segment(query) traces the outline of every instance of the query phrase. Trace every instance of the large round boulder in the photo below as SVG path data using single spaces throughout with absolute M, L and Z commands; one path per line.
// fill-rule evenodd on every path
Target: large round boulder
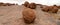
M 29 23 L 27 24 L 33 23 L 36 17 L 36 15 L 35 10 L 29 8 L 25 8 L 22 12 L 23 18 L 25 23 Z

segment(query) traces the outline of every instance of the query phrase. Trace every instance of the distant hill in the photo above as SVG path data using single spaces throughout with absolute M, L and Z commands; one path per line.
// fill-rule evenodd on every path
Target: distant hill
M 6 3 L 0 2 L 0 6 L 9 6 L 13 5 L 17 5 L 19 4 L 15 4 L 13 3 L 14 4 L 8 3 Z

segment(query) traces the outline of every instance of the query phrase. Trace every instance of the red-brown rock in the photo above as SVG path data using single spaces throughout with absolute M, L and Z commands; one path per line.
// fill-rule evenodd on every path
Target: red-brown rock
M 35 10 L 28 8 L 24 9 L 22 12 L 23 18 L 25 22 L 26 23 L 31 24 L 29 23 L 33 23 L 36 17 Z
M 58 11 L 58 7 L 54 6 L 56 7 L 53 7 L 52 12 L 53 13 L 57 13 Z
M 22 4 L 26 7 L 28 6 L 29 2 L 27 1 L 24 2 L 26 3 Z
M 48 12 L 49 11 L 49 7 L 48 6 L 44 6 L 42 9 L 42 11 Z
M 35 3 L 31 3 L 26 7 L 33 9 L 37 8 L 36 7 L 36 4 Z
M 41 9 L 46 12 L 51 11 L 53 13 L 57 13 L 58 11 L 58 7 L 55 5 L 51 6 L 46 6 Z

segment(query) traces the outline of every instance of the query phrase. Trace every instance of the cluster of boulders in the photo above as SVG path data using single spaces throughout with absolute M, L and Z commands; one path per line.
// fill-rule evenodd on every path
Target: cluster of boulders
M 35 9 L 36 8 L 36 4 L 34 3 L 30 3 L 26 1 L 23 5 L 28 8 Z
M 19 5 L 17 4 L 6 3 L 0 2 L 0 6 L 8 6 L 15 5 Z
M 48 6 L 42 7 L 42 11 L 48 12 L 57 13 L 59 8 L 60 8 L 59 6 L 55 5 L 51 6 Z
M 55 5 L 51 6 L 49 6 L 45 5 L 45 6 L 41 4 L 31 3 L 30 3 L 26 1 L 23 5 L 28 8 L 35 9 L 37 4 L 38 5 L 39 5 L 41 9 L 42 7 L 42 11 L 48 12 L 57 13 L 59 8 L 60 8 L 60 6 Z
M 36 18 L 36 14 L 34 9 L 36 8 L 36 4 L 34 3 L 30 3 L 26 1 L 23 5 L 25 6 L 24 10 L 22 12 L 23 18 L 26 24 L 27 22 L 28 24 L 33 23 Z
M 36 18 L 36 14 L 34 9 L 36 8 L 36 5 L 39 5 L 42 11 L 48 12 L 57 13 L 59 8 L 60 8 L 60 6 L 55 5 L 51 6 L 43 5 L 42 4 L 30 3 L 26 1 L 24 4 L 21 4 L 25 6 L 24 10 L 22 12 L 23 18 L 26 24 L 27 23 L 33 23 Z

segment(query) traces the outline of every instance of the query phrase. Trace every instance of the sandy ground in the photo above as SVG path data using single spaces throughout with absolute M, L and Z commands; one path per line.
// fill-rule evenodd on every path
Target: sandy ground
M 36 19 L 34 23 L 28 24 L 24 23 L 22 16 L 22 11 L 24 8 L 24 6 L 21 6 L 16 5 L 12 6 L 0 6 L 0 25 L 60 25 L 60 20 L 57 19 L 60 17 L 59 15 L 60 13 L 58 12 L 57 14 L 49 13 L 50 12 L 45 12 L 41 11 L 41 10 L 40 6 L 37 6 L 35 10 L 36 10 Z

